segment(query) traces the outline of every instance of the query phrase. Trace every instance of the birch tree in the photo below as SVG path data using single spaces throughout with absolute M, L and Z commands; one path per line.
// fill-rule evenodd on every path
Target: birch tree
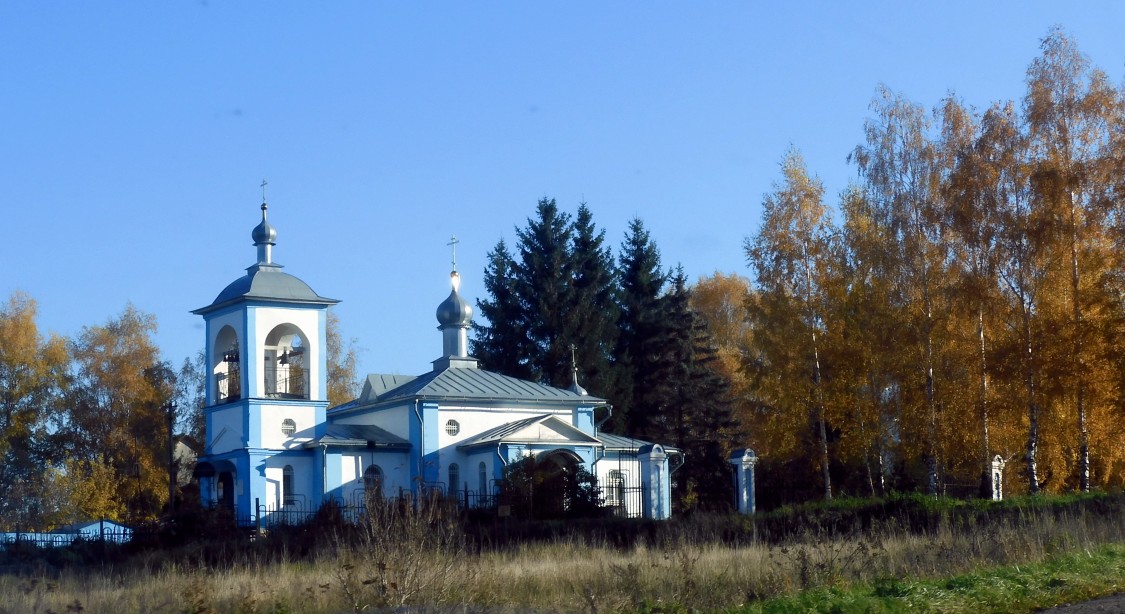
M 1061 31 L 1055 29 L 1041 42 L 1042 54 L 1032 62 L 1027 74 L 1028 90 L 1024 103 L 1032 161 L 1034 195 L 1059 221 L 1060 252 L 1065 254 L 1069 279 L 1070 329 L 1068 333 L 1071 355 L 1069 367 L 1079 439 L 1078 462 L 1079 489 L 1087 492 L 1090 487 L 1090 461 L 1088 415 L 1091 409 L 1090 380 L 1099 321 L 1105 319 L 1096 306 L 1108 303 L 1099 296 L 1112 254 L 1107 252 L 1106 217 L 1111 200 L 1109 192 L 1112 181 L 1108 174 L 1112 133 L 1121 104 L 1118 94 L 1101 71 L 1091 68 L 1089 61 Z
M 51 441 L 51 431 L 56 427 L 60 411 L 59 402 L 67 384 L 70 359 L 65 339 L 56 335 L 46 337 L 40 333 L 36 323 L 37 303 L 24 293 L 12 293 L 5 304 L 0 305 L 0 529 L 9 530 L 35 528 L 43 522 L 45 512 L 42 494 L 49 469 L 58 459 Z
M 993 106 L 980 121 L 956 99 L 950 97 L 941 106 L 943 164 L 947 173 L 942 187 L 944 223 L 951 233 L 951 261 L 956 269 L 956 293 L 961 310 L 969 314 L 975 325 L 975 349 L 976 409 L 980 438 L 978 462 L 981 470 L 981 492 L 990 496 L 994 489 L 991 464 L 994 453 L 990 443 L 990 382 L 989 347 L 992 342 L 990 328 L 997 303 L 1000 229 L 997 223 L 1001 209 L 1016 187 L 1012 185 L 1012 166 L 1019 164 L 1015 151 L 1005 145 L 1006 131 L 1012 119 L 1011 107 Z
M 886 247 L 892 254 L 891 273 L 896 295 L 902 307 L 910 314 L 913 336 L 920 351 L 917 369 L 921 376 L 924 398 L 926 489 L 931 494 L 937 494 L 939 486 L 938 405 L 935 375 L 939 293 L 946 256 L 939 219 L 938 187 L 940 179 L 934 145 L 929 136 L 931 124 L 923 108 L 882 86 L 872 106 L 876 116 L 865 124 L 866 143 L 857 147 L 852 156 L 866 184 L 867 194 L 874 207 L 876 223 L 885 226 Z
M 805 412 L 816 431 L 816 453 L 822 476 L 824 498 L 829 501 L 833 496 L 820 354 L 825 312 L 825 279 L 828 271 L 832 230 L 828 211 L 823 202 L 823 188 L 820 181 L 809 176 L 802 158 L 798 152 L 790 150 L 782 164 L 783 178 L 763 200 L 763 218 L 758 234 L 744 243 L 749 264 L 754 271 L 758 297 L 752 315 L 760 325 L 756 328 L 765 338 L 783 331 L 795 334 L 787 342 L 777 339 L 766 342 L 774 351 L 767 357 L 776 377 L 781 376 L 775 400 L 782 406 L 797 404 L 805 407 Z M 796 351 L 784 351 L 790 343 Z

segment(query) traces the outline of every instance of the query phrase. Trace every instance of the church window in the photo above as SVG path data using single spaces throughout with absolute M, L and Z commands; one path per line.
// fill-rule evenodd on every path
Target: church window
M 288 418 L 282 421 L 281 432 L 286 436 L 291 436 L 295 433 L 296 429 L 296 425 L 294 420 Z
M 623 472 L 618 470 L 611 470 L 607 476 L 606 502 L 606 506 L 611 507 L 618 507 L 624 505 L 624 497 L 625 477 Z
M 460 474 L 459 465 L 455 463 L 451 463 L 448 468 L 449 484 L 449 490 L 450 494 L 455 493 L 458 489 L 460 478 Z
M 295 503 L 294 482 L 293 468 L 291 465 L 287 465 L 283 468 L 282 487 L 282 494 L 285 506 L 291 505 Z
M 376 493 L 381 492 L 384 480 L 384 474 L 382 469 L 376 465 L 371 465 L 365 470 L 363 478 L 364 489 Z
M 482 495 L 487 494 L 487 468 L 485 462 L 480 462 L 478 467 L 479 473 L 478 477 L 479 487 L 478 493 Z
M 445 427 L 446 434 L 451 436 L 455 436 L 459 433 L 460 429 L 459 423 L 455 420 L 447 420 Z

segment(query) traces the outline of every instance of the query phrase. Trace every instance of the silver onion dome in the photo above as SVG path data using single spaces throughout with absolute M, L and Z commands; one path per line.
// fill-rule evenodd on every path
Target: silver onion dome
M 459 275 L 454 271 L 451 275 L 453 282 L 453 288 L 448 298 L 439 305 L 436 312 L 437 319 L 441 327 L 470 327 L 473 310 L 471 304 L 462 298 L 458 291 L 459 283 Z
M 262 216 L 262 221 L 252 230 L 252 237 L 255 245 L 267 244 L 272 245 L 276 244 L 277 232 L 269 223 L 267 219 L 267 203 L 261 204 Z

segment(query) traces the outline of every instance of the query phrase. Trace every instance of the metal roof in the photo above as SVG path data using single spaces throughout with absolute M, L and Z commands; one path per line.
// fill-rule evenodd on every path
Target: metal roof
M 209 306 L 194 310 L 192 313 L 203 314 L 237 302 L 241 300 L 266 300 L 316 305 L 331 305 L 340 301 L 320 296 L 307 284 L 295 276 L 280 271 L 281 266 L 274 264 L 255 264 L 247 269 L 248 273 L 227 286 Z
M 393 374 L 369 374 L 366 380 L 361 394 L 357 402 L 374 402 L 381 395 L 387 392 L 414 380 L 417 376 L 412 376 Z
M 587 395 L 581 395 L 568 390 L 527 381 L 476 368 L 447 368 L 417 377 L 378 396 L 378 402 L 410 398 L 510 401 L 537 404 L 569 405 L 582 404 L 603 404 L 606 400 Z
M 606 450 L 629 451 L 635 452 L 645 446 L 653 445 L 652 442 L 632 438 L 619 435 L 604 433 L 597 433 L 596 438 L 602 442 L 605 446 Z M 679 453 L 680 449 L 667 445 L 661 444 L 664 449 L 669 452 Z
M 387 431 L 378 426 L 370 425 L 339 424 L 329 423 L 323 436 L 305 443 L 303 447 L 314 447 L 320 445 L 354 446 L 359 447 L 399 449 L 405 450 L 411 448 L 410 442 Z

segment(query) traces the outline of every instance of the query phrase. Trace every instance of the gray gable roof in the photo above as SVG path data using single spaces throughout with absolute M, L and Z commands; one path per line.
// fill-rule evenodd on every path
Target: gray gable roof
M 415 377 L 381 375 L 368 377 L 363 396 L 355 401 L 338 407 L 333 410 L 355 409 L 369 405 L 416 399 L 486 401 L 565 407 L 605 404 L 604 399 L 515 378 L 484 370 L 472 368 L 447 368 Z M 388 387 L 399 382 L 398 386 Z M 385 387 L 382 393 L 377 391 Z
M 358 425 L 329 423 L 323 436 L 306 443 L 303 447 L 314 447 L 322 444 L 329 445 L 348 446 L 407 450 L 411 448 L 410 442 L 375 425 Z
M 238 302 L 242 300 L 265 300 L 312 305 L 331 305 L 340 301 L 320 296 L 307 284 L 295 276 L 282 272 L 279 264 L 257 264 L 247 269 L 247 274 L 228 285 L 209 306 L 194 310 L 192 313 L 201 315 Z
M 651 445 L 650 442 L 618 435 L 603 433 L 598 433 L 597 437 L 605 446 L 607 450 L 631 451 L 635 451 L 646 445 Z
M 596 433 L 597 439 L 603 443 L 607 451 L 630 452 L 638 452 L 642 447 L 655 445 L 651 442 L 619 435 L 604 433 Z M 682 453 L 679 449 L 669 445 L 662 445 L 666 452 L 678 454 Z
M 411 376 L 392 374 L 369 374 L 365 382 L 363 390 L 358 400 L 365 402 L 373 402 L 378 399 L 380 395 L 399 387 L 415 379 L 417 376 Z

